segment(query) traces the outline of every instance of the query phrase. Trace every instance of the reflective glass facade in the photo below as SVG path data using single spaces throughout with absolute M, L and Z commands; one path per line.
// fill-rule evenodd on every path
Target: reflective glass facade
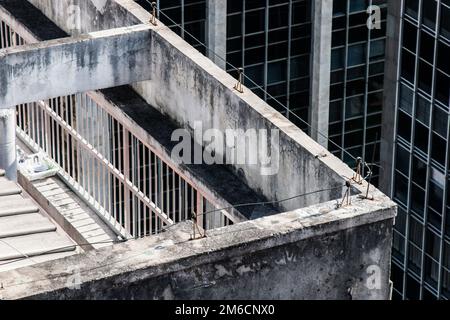
M 394 233 L 392 265 L 392 278 L 394 285 L 394 299 L 450 299 L 450 206 L 449 161 L 450 61 L 450 0 L 403 0 L 399 54 L 398 97 L 396 108 L 396 131 L 394 151 L 394 166 L 392 174 L 393 192 L 392 196 L 399 206 Z
M 356 157 L 362 157 L 365 161 L 379 163 L 381 131 L 385 50 L 386 32 L 386 0 L 333 0 L 331 68 L 330 83 L 329 134 L 330 140 Z M 369 18 L 375 11 L 367 12 L 369 6 L 374 5 L 380 7 L 381 19 L 378 28 L 369 29 L 367 22 Z M 354 160 L 335 145 L 330 143 L 329 148 L 334 154 L 352 166 L 354 166 Z M 379 168 L 374 165 L 372 183 L 377 185 Z
M 267 92 L 282 103 L 294 113 L 308 122 L 308 112 L 310 101 L 310 70 L 311 48 L 311 19 L 312 13 L 311 0 L 227 0 L 227 71 L 236 76 L 233 67 L 244 67 L 244 73 Z M 307 129 L 304 123 L 287 113 L 287 111 L 269 97 L 253 83 L 246 81 L 247 86 L 302 129 Z

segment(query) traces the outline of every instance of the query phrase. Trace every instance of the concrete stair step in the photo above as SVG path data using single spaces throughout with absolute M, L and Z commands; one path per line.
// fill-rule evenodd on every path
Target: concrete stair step
M 17 194 L 21 194 L 22 193 L 22 189 L 15 183 L 9 180 L 5 177 L 0 177 L 0 196 L 5 196 Z
M 55 232 L 49 232 L 45 233 L 42 233 L 24 236 L 7 238 L 1 239 L 0 244 L 0 261 L 3 261 L 15 259 L 19 259 L 25 257 L 32 257 L 47 254 L 51 254 L 74 251 L 76 248 L 75 244 L 67 238 L 62 236 Z
M 33 234 L 40 233 L 56 231 L 56 226 L 48 219 L 42 216 L 38 213 L 29 213 L 27 214 L 15 215 L 11 216 L 1 217 L 0 220 L 0 239 L 11 237 L 16 237 Z
M 39 207 L 33 203 L 32 199 L 26 199 L 19 195 L 12 195 L 10 196 L 6 196 L 1 198 L 0 205 L 0 217 L 10 216 L 37 212 L 39 211 Z

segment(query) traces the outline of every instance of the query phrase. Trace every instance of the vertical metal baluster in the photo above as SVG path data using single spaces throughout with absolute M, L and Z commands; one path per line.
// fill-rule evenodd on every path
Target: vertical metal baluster
M 113 167 L 116 167 L 116 136 L 117 132 L 115 124 L 114 118 L 111 117 L 111 121 L 113 130 L 112 138 L 113 137 L 112 141 L 113 143 Z M 114 193 L 113 200 L 114 205 L 113 209 L 114 213 L 114 218 L 117 222 L 117 208 L 116 203 L 117 199 L 116 190 L 116 182 L 114 176 L 112 176 L 113 178 L 113 189 Z
M 160 158 L 158 156 L 158 176 L 159 184 L 158 188 L 159 196 L 159 206 L 162 213 L 164 213 L 163 206 L 163 195 L 164 191 L 163 178 L 163 169 L 164 167 L 162 162 Z M 157 226 L 159 229 L 159 220 Z
M 68 128 L 67 126 L 71 124 L 69 120 L 69 100 L 70 96 L 65 96 L 65 107 L 66 125 L 67 125 L 65 129 L 66 137 L 66 157 L 65 155 L 66 161 L 66 172 L 67 172 L 69 176 L 71 176 L 70 163 L 70 150 L 69 135 Z
M 3 25 L 4 23 L 1 19 L 0 22 L 0 49 L 3 49 L 5 47 L 4 42 L 4 38 Z
M 123 163 L 124 185 L 124 210 L 125 218 L 124 216 L 125 223 L 125 227 L 127 232 L 131 233 L 135 236 L 136 234 L 133 225 L 133 232 L 132 232 L 130 223 L 131 221 L 130 203 L 128 187 L 127 180 L 131 179 L 130 178 L 129 154 L 129 139 L 128 130 L 123 127 Z
M 175 172 L 174 170 L 170 170 L 172 171 L 172 218 L 174 224 L 176 220 L 176 193 Z
M 77 130 L 76 125 L 77 120 L 76 117 L 76 105 L 77 97 L 78 96 L 74 95 L 70 98 L 72 98 L 71 103 L 72 101 L 71 108 L 71 121 L 72 129 Z M 75 140 L 72 136 L 71 142 L 72 141 L 71 145 L 72 165 L 72 172 L 71 176 L 77 181 L 76 177 L 77 169 L 75 165 L 76 160 L 75 157 L 75 153 L 76 154 L 74 150 L 75 148 Z
M 147 197 L 147 172 L 146 167 L 148 163 L 146 157 L 147 153 L 147 149 L 143 142 L 142 144 L 143 166 L 143 192 L 146 197 Z M 145 237 L 147 234 L 147 211 L 149 206 L 147 205 L 146 205 L 142 208 L 144 209 L 143 216 L 143 233 Z
M 204 225 L 203 206 L 203 201 L 204 201 L 203 197 L 197 189 L 196 195 L 197 207 L 197 213 L 196 211 L 197 219 L 197 224 L 202 232 L 204 232 Z
M 139 188 L 138 188 L 142 193 L 143 187 L 141 181 L 141 164 L 142 166 L 141 159 L 141 141 L 136 138 L 135 138 L 137 142 L 137 158 L 138 164 L 137 168 L 138 168 L 137 176 Z M 142 231 L 142 227 L 141 224 L 142 218 L 141 201 L 139 201 L 139 205 L 137 209 L 138 210 L 137 214 L 138 226 L 138 235 L 140 236 Z M 144 164 L 145 166 L 145 161 Z
M 169 167 L 166 163 L 165 165 L 166 169 L 165 172 L 166 188 L 165 193 L 164 191 L 166 197 L 165 206 L 165 212 L 168 218 L 170 218 L 170 201 L 169 197 L 170 193 L 169 176 Z

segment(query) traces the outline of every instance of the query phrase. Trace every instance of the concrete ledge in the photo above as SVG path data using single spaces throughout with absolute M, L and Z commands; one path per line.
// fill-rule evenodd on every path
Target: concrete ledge
M 351 206 L 336 210 L 334 202 L 323 204 L 246 222 L 209 232 L 207 237 L 199 240 L 189 241 L 190 225 L 171 227 L 169 232 L 139 240 L 131 240 L 126 243 L 47 263 L 6 272 L 0 274 L 0 280 L 3 284 L 0 296 L 4 299 L 34 298 L 41 299 L 221 299 L 279 298 L 384 299 L 389 298 L 389 278 L 391 235 L 395 208 L 383 201 L 373 201 L 369 207 L 365 201 L 353 196 Z M 366 271 L 370 265 L 380 269 L 379 289 L 373 290 L 365 285 L 370 274 Z M 79 268 L 80 290 L 72 290 L 66 286 L 74 276 L 66 271 L 69 265 Z
M 92 33 L 72 38 L 66 38 L 48 41 L 0 50 L 0 108 L 5 108 L 19 104 L 32 102 L 53 97 L 62 96 L 92 90 L 117 86 L 148 79 L 152 71 L 151 65 L 148 61 L 152 51 L 151 46 L 151 35 L 150 28 L 145 25 L 136 25 L 138 26 L 127 27 Z M 60 80 L 64 75 L 64 81 Z

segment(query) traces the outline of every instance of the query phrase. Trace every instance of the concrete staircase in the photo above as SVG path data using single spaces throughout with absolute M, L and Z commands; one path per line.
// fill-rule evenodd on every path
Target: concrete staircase
M 22 190 L 17 184 L 7 179 L 4 174 L 4 170 L 0 170 L 0 272 L 15 268 L 65 256 L 75 253 L 76 246 L 72 240 L 64 234 L 58 231 L 56 225 L 41 213 L 39 207 L 30 199 L 24 197 Z

